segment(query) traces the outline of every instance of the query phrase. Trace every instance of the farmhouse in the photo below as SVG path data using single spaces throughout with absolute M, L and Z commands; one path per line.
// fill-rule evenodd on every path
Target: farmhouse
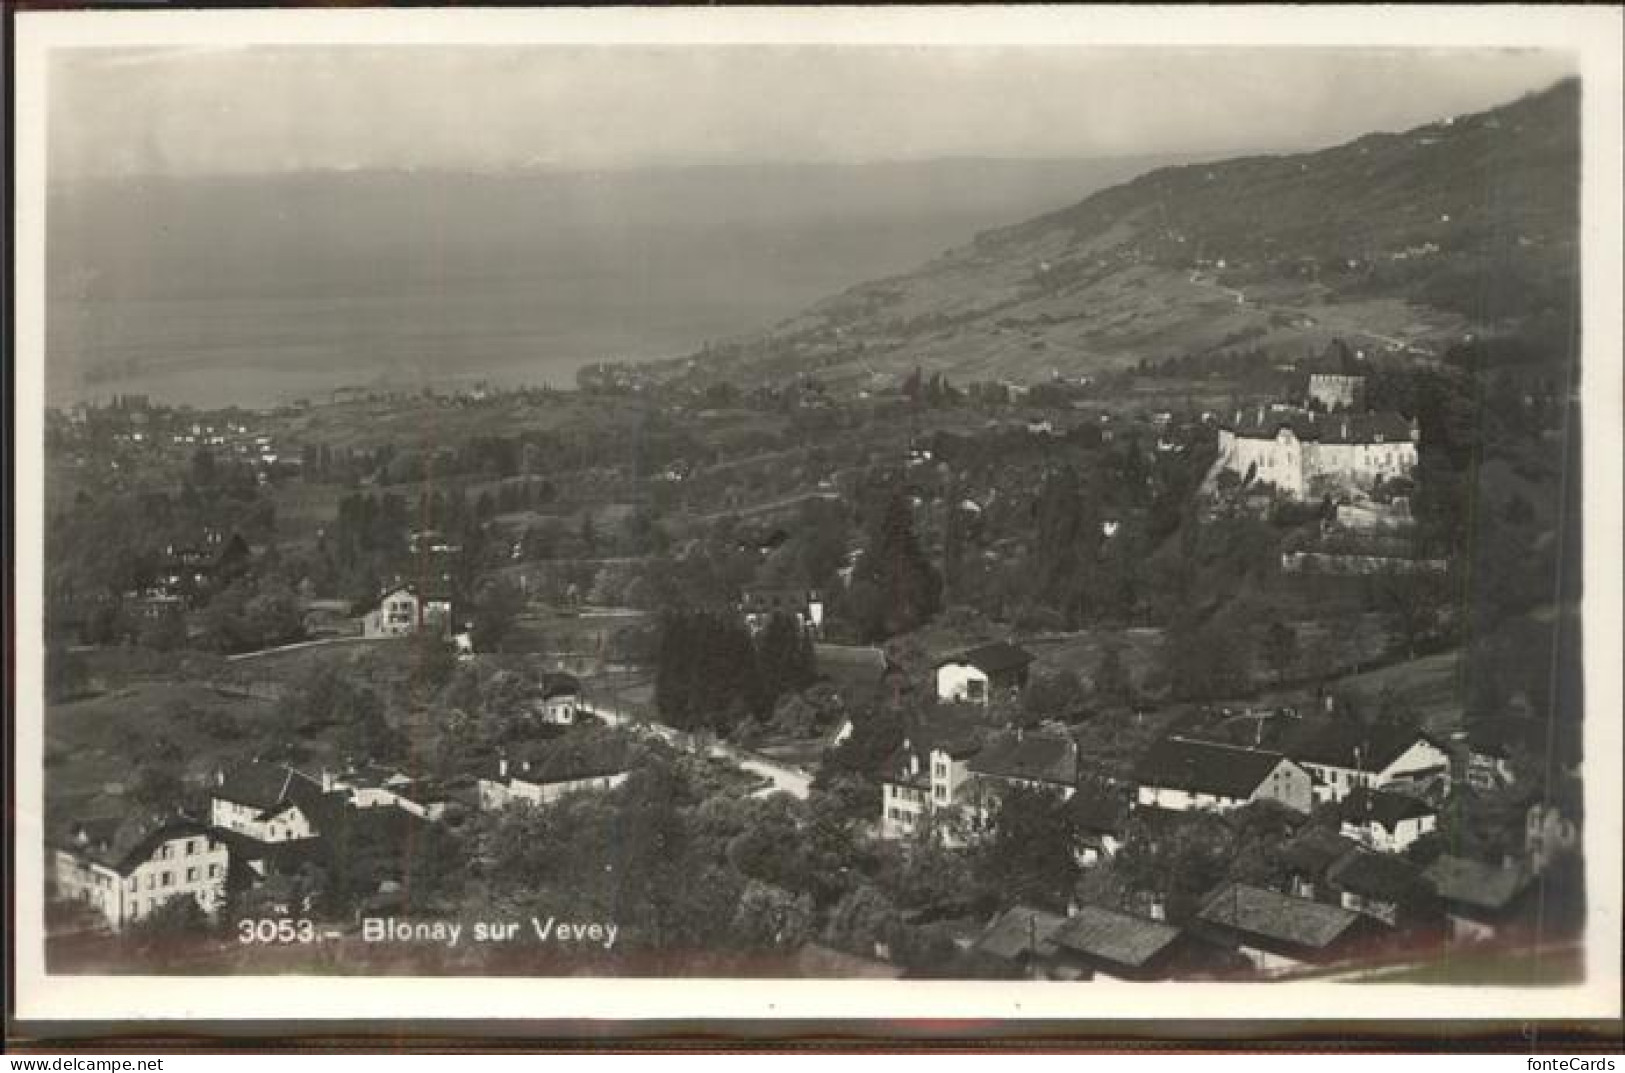
M 254 762 L 226 774 L 216 774 L 216 784 L 211 793 L 211 822 L 216 827 L 242 834 L 262 842 L 277 843 L 317 837 L 324 788 L 322 783 L 286 765 Z
M 1450 755 L 1437 741 L 1419 730 L 1395 726 L 1368 727 L 1349 721 L 1324 720 L 1303 726 L 1287 743 L 1284 751 L 1316 778 L 1316 801 L 1342 801 L 1357 787 L 1376 788 L 1401 785 L 1417 786 L 1439 782 L 1447 790 L 1450 777 Z
M 1341 805 L 1341 835 L 1381 853 L 1401 853 L 1423 836 L 1437 829 L 1437 811 L 1425 802 L 1404 794 L 1361 787 L 1352 791 Z
M 1019 647 L 1003 641 L 976 648 L 937 664 L 935 674 L 937 695 L 940 700 L 955 702 L 988 705 L 995 694 L 1012 692 L 1025 686 L 1034 655 Z
M 580 761 L 576 758 L 549 755 L 527 756 L 521 754 L 511 759 L 506 755 L 498 757 L 490 771 L 478 780 L 479 807 L 483 810 L 504 808 L 516 802 L 524 802 L 536 805 L 551 804 L 570 794 L 611 789 L 624 783 L 630 775 L 624 763 Z
M 1424 876 L 1434 889 L 1443 905 L 1452 939 L 1473 940 L 1492 938 L 1513 923 L 1532 888 L 1530 871 L 1520 866 L 1500 866 L 1468 858 L 1445 854 L 1436 859 L 1424 872 Z
M 1049 935 L 1049 940 L 1054 948 L 1053 960 L 1061 977 L 1087 979 L 1099 975 L 1126 981 L 1145 981 L 1169 978 L 1191 946 L 1181 929 L 1172 925 L 1093 905 L 1081 906 Z
M 1402 857 L 1358 849 L 1344 855 L 1328 872 L 1328 883 L 1343 908 L 1366 914 L 1390 926 L 1409 928 L 1437 923 L 1437 898 L 1420 870 Z
M 1050 790 L 1067 799 L 1076 792 L 1079 768 L 1079 753 L 1075 740 L 1063 735 L 1018 730 L 1011 733 L 1001 734 L 990 741 L 969 761 L 968 772 L 982 783 L 992 788 L 1018 786 Z
M 971 947 L 972 954 L 1004 975 L 1040 979 L 1049 978 L 1054 969 L 1057 950 L 1053 937 L 1066 922 L 1065 917 L 1039 909 L 1018 905 L 997 916 Z
M 85 903 L 98 911 L 114 931 L 142 918 L 173 898 L 191 897 L 203 912 L 213 914 L 223 900 L 229 861 L 227 845 L 203 824 L 183 817 L 153 824 L 131 817 L 78 822 L 52 852 L 52 878 L 59 896 Z
M 402 585 L 386 591 L 380 598 L 378 605 L 364 616 L 363 635 L 369 638 L 405 636 L 421 632 L 445 633 L 450 629 L 452 622 L 452 605 L 450 595 L 441 592 L 420 591 L 416 586 Z
M 557 726 L 574 726 L 579 715 L 583 714 L 580 681 L 573 675 L 561 672 L 551 672 L 543 675 L 538 695 L 533 702 L 533 708 L 539 715 L 544 723 Z
M 1260 800 L 1272 800 L 1299 812 L 1308 812 L 1313 804 L 1311 775 L 1281 753 L 1173 736 L 1157 741 L 1140 759 L 1135 772 L 1138 805 L 1178 811 L 1201 810 L 1226 811 Z
M 1230 944 L 1261 974 L 1274 974 L 1305 966 L 1333 963 L 1351 956 L 1384 929 L 1377 921 L 1354 911 L 1232 881 L 1210 894 L 1196 918 L 1212 938 Z
M 1267 483 L 1294 500 L 1312 500 L 1369 489 L 1380 480 L 1410 479 L 1418 461 L 1419 425 L 1393 412 L 1331 415 L 1279 405 L 1254 411 L 1237 411 L 1232 420 L 1220 426 L 1217 472 L 1226 470 L 1250 482 Z

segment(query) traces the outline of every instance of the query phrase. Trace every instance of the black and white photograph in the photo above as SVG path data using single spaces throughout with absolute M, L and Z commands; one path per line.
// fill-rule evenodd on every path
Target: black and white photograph
M 176 988 L 186 1010 L 247 1017 L 320 994 L 316 1017 L 375 1015 L 390 999 L 474 1017 L 638 986 L 744 1017 L 816 994 L 858 1017 L 930 1008 L 1079 1017 L 1138 1008 L 1227 1017 L 1448 1009 L 1463 1015 L 1619 1016 L 1619 342 L 1618 269 L 1618 9 L 1458 10 L 1452 21 L 1356 9 L 1283 43 L 1263 11 L 1075 15 L 998 9 L 600 12 L 68 12 L 17 14 L 18 393 L 17 959 L 41 1011 L 137 1017 Z M 266 1004 L 220 1010 L 250 985 Z

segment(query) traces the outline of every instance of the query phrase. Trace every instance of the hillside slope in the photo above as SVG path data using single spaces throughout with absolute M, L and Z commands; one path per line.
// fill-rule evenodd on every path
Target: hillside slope
M 706 352 L 705 371 L 748 380 L 775 378 L 814 369 L 830 380 L 886 376 L 919 364 L 963 378 L 1085 374 L 1150 359 L 1260 345 L 1292 354 L 1339 336 L 1374 350 L 1428 353 L 1465 332 L 1571 314 L 1578 276 L 1578 83 L 1567 82 L 1489 112 L 1447 120 L 1400 134 L 1373 134 L 1321 152 L 1162 168 L 1051 214 L 988 233 L 906 274 L 861 285 L 820 303 L 758 339 Z

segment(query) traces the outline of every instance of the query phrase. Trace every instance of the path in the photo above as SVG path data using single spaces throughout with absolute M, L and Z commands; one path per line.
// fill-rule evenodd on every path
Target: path
M 801 800 L 809 798 L 813 777 L 811 773 L 720 742 L 705 742 L 666 725 L 652 722 L 638 722 L 628 713 L 604 703 L 582 703 L 581 709 L 615 727 L 627 727 L 640 734 L 657 738 L 674 747 L 690 753 L 724 759 L 749 772 L 770 781 L 775 789 Z

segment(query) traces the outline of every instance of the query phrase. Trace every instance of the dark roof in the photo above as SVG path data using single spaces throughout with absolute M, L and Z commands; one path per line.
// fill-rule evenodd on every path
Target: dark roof
M 581 689 L 579 680 L 573 675 L 561 672 L 550 672 L 543 675 L 542 684 L 542 698 L 547 700 L 562 696 L 579 696 Z
M 1279 892 L 1232 882 L 1224 885 L 1210 896 L 1199 913 L 1199 919 L 1207 923 L 1271 941 L 1309 950 L 1323 950 L 1342 938 L 1359 921 L 1359 914 L 1340 907 L 1290 896 Z
M 971 773 L 993 777 L 1039 781 L 1072 787 L 1076 785 L 1078 770 L 1078 751 L 1076 743 L 1070 738 L 1055 735 L 1029 732 L 1001 734 L 986 745 L 970 760 L 968 767 Z
M 971 649 L 959 655 L 939 662 L 938 666 L 957 663 L 973 666 L 987 674 L 998 674 L 1021 669 L 1033 662 L 1035 657 L 1024 649 L 1006 642 L 996 642 Z
M 1087 834 L 1107 834 L 1121 836 L 1126 830 L 1129 811 L 1128 803 L 1122 796 L 1102 787 L 1092 786 L 1083 786 L 1066 802 L 1065 811 L 1074 829 Z
M 1035 953 L 1039 956 L 1051 956 L 1056 950 L 1054 935 L 1066 922 L 1066 918 L 1046 911 L 1018 905 L 1004 912 L 991 923 L 974 945 L 975 951 L 995 957 L 1008 960 Z
M 1301 726 L 1284 745 L 1285 752 L 1295 760 L 1326 766 L 1373 771 L 1384 769 L 1420 740 L 1436 744 L 1423 732 L 1417 729 L 1388 724 L 1371 727 L 1345 720 L 1320 720 Z M 1356 750 L 1360 755 L 1356 764 Z
M 1181 935 L 1180 929 L 1168 924 L 1134 916 L 1097 906 L 1083 906 L 1054 932 L 1051 940 L 1056 946 L 1129 968 L 1140 968 L 1171 946 Z
M 1294 408 L 1282 409 L 1266 409 L 1261 413 L 1255 408 L 1242 411 L 1240 422 L 1229 421 L 1225 425 L 1238 436 L 1251 439 L 1274 439 L 1281 429 L 1289 429 L 1301 440 L 1325 443 L 1347 444 L 1411 442 L 1412 423 L 1397 412 L 1385 412 L 1322 414 Z
M 1276 856 L 1282 864 L 1296 874 L 1318 878 L 1324 875 L 1338 860 L 1357 848 L 1356 843 L 1330 828 L 1310 826 L 1277 850 Z
M 1435 808 L 1417 799 L 1401 793 L 1378 790 L 1369 790 L 1361 787 L 1353 790 L 1341 805 L 1341 815 L 1344 822 L 1362 826 L 1376 822 L 1392 833 L 1401 821 L 1436 814 Z
M 1425 871 L 1423 875 L 1442 899 L 1478 910 L 1502 910 L 1511 904 L 1528 886 L 1529 874 L 1521 868 L 1507 868 L 1471 859 L 1446 854 L 1439 857 Z
M 1431 892 L 1420 870 L 1404 858 L 1391 854 L 1378 853 L 1361 849 L 1351 852 L 1335 863 L 1328 872 L 1327 879 L 1337 889 L 1365 897 L 1395 902 L 1409 901 Z
M 865 690 L 878 687 L 891 666 L 884 651 L 877 647 L 850 646 L 819 643 L 814 646 L 819 675 L 832 681 L 837 688 Z
M 212 834 L 207 825 L 189 818 L 178 816 L 161 819 L 131 815 L 119 817 L 101 817 L 74 824 L 69 838 L 58 841 L 59 846 L 95 863 L 126 874 L 149 858 L 158 845 L 170 839 Z
M 1136 777 L 1141 784 L 1202 793 L 1236 799 L 1249 797 L 1284 758 L 1280 753 L 1170 735 L 1156 742 L 1142 755 L 1136 767 Z
M 287 765 L 255 762 L 236 769 L 227 775 L 222 782 L 210 791 L 215 798 L 253 807 L 268 812 L 286 803 L 298 804 L 303 807 L 322 794 L 321 783 Z

